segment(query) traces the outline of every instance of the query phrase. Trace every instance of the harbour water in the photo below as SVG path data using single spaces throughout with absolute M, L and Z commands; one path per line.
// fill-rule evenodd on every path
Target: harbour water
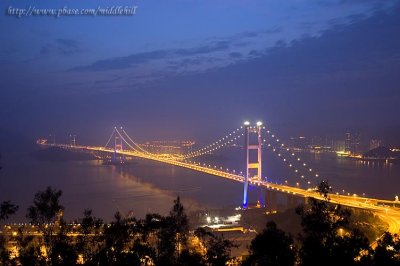
M 9 199 L 20 206 L 18 214 L 13 217 L 13 221 L 25 221 L 26 210 L 33 200 L 34 194 L 39 190 L 43 190 L 48 186 L 63 190 L 62 203 L 66 208 L 65 216 L 68 221 L 81 217 L 84 209 L 89 208 L 93 210 L 95 216 L 100 217 L 107 221 L 111 220 L 115 212 L 119 211 L 124 215 L 132 214 L 137 217 L 143 217 L 146 213 L 155 212 L 166 215 L 171 207 L 174 199 L 179 195 L 188 211 L 199 209 L 230 207 L 239 206 L 242 200 L 242 184 L 236 182 L 181 168 L 135 158 L 131 164 L 122 165 L 103 165 L 99 160 L 84 160 L 52 161 L 35 158 L 29 152 L 19 154 L 3 154 L 1 161 L 3 168 L 0 172 L 0 201 Z M 390 199 L 394 199 L 395 195 L 400 194 L 400 165 L 392 164 L 379 164 L 365 163 L 349 159 L 339 158 L 334 154 L 317 154 L 307 153 L 297 154 L 309 167 L 313 167 L 312 175 L 304 166 L 305 177 L 301 179 L 298 173 L 294 173 L 292 169 L 288 169 L 283 161 L 270 152 L 263 151 L 263 174 L 269 181 L 294 185 L 298 182 L 303 187 L 311 186 L 318 182 L 321 178 L 328 179 L 334 190 L 340 193 L 348 193 Z M 242 150 L 237 148 L 220 155 L 204 159 L 204 162 L 210 163 L 239 172 L 244 169 Z M 317 170 L 319 177 L 314 177 Z

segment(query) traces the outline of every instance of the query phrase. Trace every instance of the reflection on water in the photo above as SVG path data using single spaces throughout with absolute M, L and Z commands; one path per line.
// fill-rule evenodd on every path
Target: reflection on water
M 177 167 L 136 159 L 134 163 L 123 166 L 103 165 L 98 161 L 80 161 L 54 162 L 40 161 L 28 156 L 8 156 L 4 153 L 1 163 L 4 168 L 0 172 L 0 200 L 11 200 L 20 206 L 20 210 L 15 220 L 24 219 L 27 208 L 32 201 L 34 193 L 44 189 L 47 185 L 63 190 L 62 202 L 66 207 L 66 219 L 81 217 L 84 209 L 89 208 L 93 209 L 96 216 L 109 220 L 117 210 L 126 215 L 131 212 L 138 217 L 143 217 L 146 213 L 155 212 L 162 214 L 167 214 L 176 195 L 180 195 L 184 204 L 188 210 L 194 210 L 200 208 L 215 208 L 240 205 L 242 198 L 242 184 Z M 329 180 L 335 191 L 360 195 L 364 193 L 368 196 L 392 199 L 400 193 L 400 165 L 366 162 L 336 157 L 334 154 L 321 154 L 304 153 L 299 155 L 304 161 L 318 171 L 320 177 Z M 282 161 L 271 153 L 264 151 L 263 156 L 263 174 L 269 181 L 294 185 L 298 182 L 301 187 L 313 186 L 320 179 L 306 172 L 304 180 L 300 178 L 300 173 L 294 173 L 292 169 L 288 169 Z M 244 170 L 243 157 L 240 150 L 211 158 L 215 164 L 234 169 L 239 172 Z M 251 189 L 250 193 L 254 200 L 255 196 Z
M 305 153 L 300 155 L 306 158 L 308 157 L 310 162 L 315 162 L 316 168 L 320 171 L 321 176 L 325 176 L 336 189 L 336 191 L 345 191 L 352 194 L 355 193 L 360 195 L 364 194 L 371 197 L 376 197 L 390 199 L 394 199 L 395 195 L 400 194 L 400 165 L 393 163 L 387 163 L 383 161 L 378 161 L 374 162 L 368 161 L 362 161 L 355 159 L 338 157 L 332 153 L 310 154 Z
M 177 195 L 181 196 L 183 203 L 188 211 L 200 208 L 212 208 L 225 206 L 231 204 L 233 196 L 241 188 L 240 184 L 236 184 L 229 181 L 197 173 L 188 170 L 142 160 L 136 160 L 136 163 L 122 166 L 103 165 L 98 161 L 79 161 L 55 162 L 39 161 L 28 156 L 20 157 L 11 157 L 3 156 L 2 162 L 3 168 L 0 172 L 0 200 L 11 200 L 20 206 L 20 210 L 14 219 L 19 221 L 25 219 L 26 209 L 32 201 L 34 194 L 39 190 L 43 190 L 47 186 L 63 190 L 62 202 L 66 208 L 65 217 L 69 219 L 81 217 L 84 209 L 89 208 L 93 209 L 96 216 L 110 220 L 115 212 L 119 211 L 125 215 L 131 212 L 137 217 L 143 217 L 147 213 L 155 212 L 167 215 Z M 221 188 L 227 189 L 224 192 L 220 193 Z

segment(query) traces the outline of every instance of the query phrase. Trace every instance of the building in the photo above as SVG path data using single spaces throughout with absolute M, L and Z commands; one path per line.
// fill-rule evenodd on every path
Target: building
M 148 141 L 142 144 L 140 144 L 141 147 L 147 151 L 158 154 L 184 154 L 189 153 L 193 151 L 193 148 L 196 143 L 195 141 L 189 140 L 185 140 L 181 141 L 177 140 L 156 140 L 154 141 Z
M 306 138 L 307 137 L 301 136 L 299 137 L 291 137 L 289 141 L 289 145 L 291 148 L 298 149 L 306 149 L 308 146 L 308 142 Z
M 345 142 L 345 150 L 344 148 L 345 152 L 346 152 L 350 153 L 351 151 L 351 133 L 348 132 L 344 135 L 346 135 Z
M 375 149 L 382 146 L 382 140 L 374 138 L 375 139 L 371 139 L 370 142 L 370 146 L 369 148 L 370 150 Z
M 352 154 L 356 154 L 359 153 L 360 138 L 360 134 L 358 133 L 352 133 L 348 132 L 344 135 L 346 135 L 345 142 L 345 152 Z
M 347 149 L 345 149 L 346 145 L 346 141 L 344 140 L 336 140 L 332 141 L 332 150 L 336 152 L 343 152 Z

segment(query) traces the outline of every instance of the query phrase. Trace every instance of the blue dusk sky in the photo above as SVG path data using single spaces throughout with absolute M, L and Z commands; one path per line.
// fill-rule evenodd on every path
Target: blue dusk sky
M 82 142 L 100 144 L 106 140 L 114 125 L 123 126 L 137 140 L 158 139 L 195 139 L 207 142 L 239 126 L 245 120 L 262 120 L 275 131 L 286 137 L 304 135 L 330 135 L 338 138 L 348 130 L 357 130 L 366 136 L 383 138 L 393 144 L 400 144 L 400 1 L 322 0 L 302 0 L 282 1 L 260 0 L 33 0 L 0 0 L 1 13 L 0 18 L 0 128 L 23 135 L 32 139 L 52 133 L 61 136 L 71 133 L 78 134 Z M 109 8 L 118 7 L 138 7 L 134 16 L 24 16 L 18 17 L 8 13 L 12 8 L 59 9 Z

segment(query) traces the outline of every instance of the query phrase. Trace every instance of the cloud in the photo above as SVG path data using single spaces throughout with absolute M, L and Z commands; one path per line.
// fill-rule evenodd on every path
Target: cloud
M 209 54 L 222 51 L 228 50 L 231 44 L 227 41 L 215 41 L 196 47 L 189 48 L 173 49 L 157 50 L 146 52 L 132 54 L 127 56 L 111 58 L 110 59 L 100 60 L 86 66 L 81 66 L 70 69 L 70 71 L 102 71 L 123 69 L 130 68 L 135 66 L 140 65 L 154 61 L 173 58 L 174 59 Z
M 125 56 L 112 57 L 95 61 L 85 65 L 79 65 L 69 69 L 69 73 L 78 75 L 91 76 L 94 80 L 99 76 L 99 72 L 105 72 L 100 74 L 102 81 L 106 76 L 110 83 L 115 82 L 115 86 L 133 87 L 137 88 L 138 83 L 142 85 L 147 82 L 169 77 L 173 78 L 182 75 L 202 73 L 249 61 L 272 54 L 279 54 L 282 50 L 292 47 L 296 48 L 307 41 L 317 38 L 329 31 L 335 32 L 339 30 L 343 31 L 346 27 L 363 22 L 375 14 L 369 11 L 372 7 L 368 6 L 361 9 L 357 8 L 344 13 L 339 16 L 335 15 L 321 17 L 308 15 L 288 20 L 284 22 L 273 24 L 263 29 L 239 32 L 229 36 L 212 36 L 201 41 L 197 40 L 188 41 L 179 43 L 180 46 L 171 46 L 166 48 L 132 53 Z M 122 78 L 115 80 L 110 76 L 118 75 Z M 104 84 L 100 82 L 95 85 Z M 337 52 L 337 48 L 332 51 Z
M 96 61 L 90 65 L 76 67 L 71 69 L 71 71 L 102 71 L 122 69 L 129 68 L 136 65 L 146 63 L 152 60 L 164 59 L 170 56 L 171 51 L 167 50 L 155 50 L 155 51 L 139 53 L 133 54 L 128 56 L 118 57 L 102 60 Z
M 241 53 L 237 52 L 233 52 L 228 55 L 232 58 L 239 58 L 243 56 Z
M 176 55 L 186 56 L 197 55 L 206 54 L 219 51 L 227 50 L 230 46 L 230 42 L 226 41 L 219 41 L 212 43 L 198 47 L 189 49 L 179 49 L 174 51 L 173 54 Z
M 40 52 L 41 55 L 57 54 L 62 55 L 70 55 L 80 53 L 84 51 L 80 45 L 78 41 L 71 39 L 59 38 L 41 47 Z

